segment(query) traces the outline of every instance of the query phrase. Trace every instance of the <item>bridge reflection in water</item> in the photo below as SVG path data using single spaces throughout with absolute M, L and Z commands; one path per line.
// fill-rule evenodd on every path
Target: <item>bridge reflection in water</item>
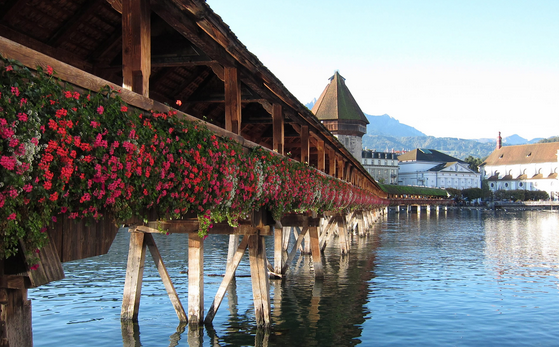
M 128 248 L 128 231 L 121 229 L 107 255 L 64 263 L 66 278 L 29 291 L 29 297 L 33 299 L 34 333 L 35 346 L 82 345 L 114 345 L 121 340 L 124 346 L 158 345 L 221 346 L 255 345 L 262 346 L 307 345 L 351 345 L 362 333 L 359 327 L 364 321 L 367 313 L 364 307 L 369 292 L 367 282 L 373 275 L 377 231 L 372 232 L 366 237 L 354 237 L 349 254 L 342 256 L 338 242 L 331 242 L 324 250 L 324 280 L 315 280 L 312 256 L 306 255 L 297 257 L 285 278 L 271 280 L 272 329 L 258 329 L 255 322 L 249 260 L 243 258 L 237 270 L 237 277 L 225 295 L 221 314 L 216 316 L 212 325 L 190 327 L 178 322 L 156 268 L 150 260 L 146 259 L 142 292 L 142 302 L 137 323 L 123 322 L 119 330 L 121 300 Z M 154 235 L 178 294 L 182 298 L 188 298 L 187 255 L 184 250 L 188 234 Z M 211 301 L 221 282 L 227 256 L 228 235 L 211 235 L 205 242 L 205 293 L 205 307 L 210 307 Z M 269 259 L 273 257 L 273 236 L 266 239 Z M 380 228 L 380 223 L 373 227 Z

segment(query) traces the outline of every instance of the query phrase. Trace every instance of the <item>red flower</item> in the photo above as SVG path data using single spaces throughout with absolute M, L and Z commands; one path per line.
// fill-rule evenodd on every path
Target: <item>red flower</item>
M 47 73 L 48 75 L 52 75 L 53 73 L 53 68 L 51 66 L 47 65 Z
M 16 213 L 11 213 L 13 214 L 9 214 L 11 215 L 7 217 L 7 220 L 15 220 L 17 216 Z
M 10 65 L 6 67 L 6 71 L 13 71 L 13 67 Z
M 99 106 L 97 109 L 97 113 L 101 115 L 102 115 L 104 111 L 104 107 L 103 106 Z

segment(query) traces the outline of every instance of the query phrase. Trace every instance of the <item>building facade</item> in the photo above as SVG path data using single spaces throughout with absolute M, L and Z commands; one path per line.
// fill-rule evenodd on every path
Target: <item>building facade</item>
M 382 184 L 391 184 L 393 185 L 398 184 L 398 177 L 399 165 L 398 156 L 396 153 L 386 152 L 378 152 L 371 150 L 362 150 L 362 164 L 369 174 L 378 182 Z
M 399 161 L 399 172 L 398 185 L 421 186 L 439 188 L 452 188 L 461 190 L 471 188 L 481 188 L 481 174 L 471 170 L 466 162 L 432 149 L 415 149 L 398 157 Z
M 480 170 L 483 178 L 488 180 L 489 188 L 494 192 L 498 190 L 515 190 L 546 191 L 552 200 L 559 200 L 559 182 L 558 178 L 559 168 L 559 142 L 508 146 L 501 146 L 500 141 L 497 141 L 497 147 L 484 162 L 480 167 Z

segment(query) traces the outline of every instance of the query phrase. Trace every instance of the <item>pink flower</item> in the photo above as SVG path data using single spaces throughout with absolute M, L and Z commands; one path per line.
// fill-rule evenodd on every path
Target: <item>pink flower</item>
M 16 95 L 14 96 L 19 96 L 19 92 L 20 94 L 18 87 L 11 87 L 11 90 L 12 94 Z
M 11 157 L 3 156 L 0 159 L 0 165 L 9 170 L 14 170 L 16 163 L 16 162 L 15 158 Z
M 52 216 L 52 221 L 56 223 L 57 221 L 57 220 L 56 216 Z
M 97 109 L 97 113 L 101 115 L 102 115 L 104 111 L 104 107 L 103 106 L 99 106 Z
M 96 128 L 100 126 L 100 123 L 95 121 L 91 121 L 90 125 L 94 128 Z
M 28 120 L 28 116 L 24 113 L 19 113 L 17 116 L 19 120 L 24 122 Z M 26 99 L 21 99 L 24 100 Z
M 16 213 L 14 213 L 10 214 L 7 218 L 7 220 L 15 220 L 17 216 Z
M 13 71 L 13 67 L 10 65 L 6 67 L 6 71 Z

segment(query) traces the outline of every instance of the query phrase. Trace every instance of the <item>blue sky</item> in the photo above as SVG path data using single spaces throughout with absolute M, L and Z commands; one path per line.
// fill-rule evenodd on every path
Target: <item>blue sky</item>
M 340 72 L 364 113 L 374 115 L 386 114 L 429 135 L 440 137 L 479 138 L 494 138 L 500 130 L 504 137 L 516 134 L 528 138 L 559 136 L 559 0 L 415 0 L 349 0 L 344 3 L 328 0 L 284 1 L 228 0 L 207 0 L 208 4 L 230 27 L 244 45 L 304 104 L 319 96 L 336 70 Z

